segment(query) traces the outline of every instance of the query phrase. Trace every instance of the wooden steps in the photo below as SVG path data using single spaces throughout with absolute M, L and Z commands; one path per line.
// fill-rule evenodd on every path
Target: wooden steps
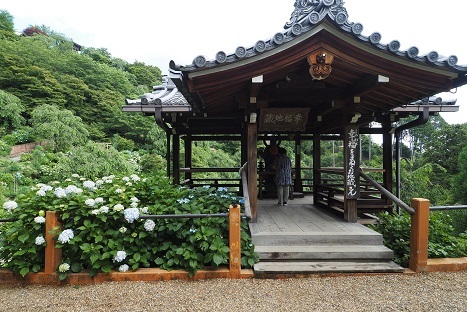
M 354 260 L 358 260 L 362 259 L 367 260 L 388 259 L 392 259 L 393 255 L 392 250 L 380 245 L 317 245 L 313 246 L 259 246 L 255 247 L 255 251 L 259 254 L 260 259 L 267 260 L 285 259 L 292 260 L 334 260 L 339 259 Z
M 277 206 L 274 199 L 261 201 L 258 213 L 258 219 L 256 223 L 249 223 L 252 241 L 259 256 L 259 262 L 254 265 L 255 274 L 293 274 L 348 273 L 396 273 L 403 272 L 405 269 L 393 263 L 394 252 L 383 245 L 383 236 L 367 227 L 357 223 L 349 223 L 325 210 L 319 208 L 313 205 L 309 198 L 290 200 L 288 206 Z
M 290 261 L 266 262 L 259 262 L 254 266 L 255 275 L 260 276 L 263 274 L 313 274 L 336 273 L 403 273 L 405 269 L 390 261 L 363 261 L 298 261 L 294 262 Z
M 342 224 L 338 219 L 334 222 L 331 216 L 314 209 L 315 218 L 324 218 L 320 220 L 314 219 L 317 230 L 305 231 L 284 231 L 280 229 L 292 228 L 286 219 L 278 211 L 288 212 L 283 208 L 279 210 L 275 207 L 269 207 L 269 215 L 274 216 L 278 230 L 261 232 L 259 228 L 272 229 L 271 225 L 265 228 L 266 222 L 261 220 L 257 223 L 250 223 L 250 230 L 253 242 L 260 261 L 254 265 L 255 274 L 291 274 L 334 273 L 401 273 L 405 270 L 392 261 L 394 255 L 393 251 L 383 245 L 383 238 L 381 234 L 371 230 L 360 224 Z M 310 222 L 302 220 L 296 225 L 303 228 L 308 224 L 312 230 Z M 319 228 L 329 228 L 329 230 L 319 230 Z

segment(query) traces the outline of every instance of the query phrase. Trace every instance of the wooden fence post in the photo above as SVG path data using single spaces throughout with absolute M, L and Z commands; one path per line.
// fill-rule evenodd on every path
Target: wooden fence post
M 229 210 L 229 246 L 230 250 L 229 257 L 229 274 L 231 278 L 240 278 L 241 272 L 241 255 L 240 216 L 240 205 L 230 205 Z
M 413 198 L 411 202 L 416 214 L 411 216 L 411 226 L 409 267 L 412 271 L 419 273 L 424 271 L 427 265 L 428 255 L 428 233 L 429 225 L 430 203 L 427 199 Z
M 62 259 L 62 250 L 58 248 L 55 248 L 55 242 L 54 238 L 57 234 L 51 234 L 61 230 L 61 224 L 58 220 L 58 214 L 53 211 L 46 211 L 46 221 L 45 238 L 46 242 L 45 255 L 45 264 L 44 273 L 49 274 L 54 274 L 61 263 Z

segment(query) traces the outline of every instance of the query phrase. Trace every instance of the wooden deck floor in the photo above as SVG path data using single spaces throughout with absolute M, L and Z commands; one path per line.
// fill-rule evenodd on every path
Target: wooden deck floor
M 313 205 L 313 200 L 312 196 L 306 196 L 303 198 L 297 198 L 289 201 L 287 206 L 277 206 L 277 199 L 268 199 L 258 200 L 257 224 L 250 224 L 250 228 L 256 233 L 260 232 L 264 233 L 279 232 L 289 232 L 324 233 L 335 233 L 339 232 L 352 233 L 373 233 L 375 232 L 362 225 L 357 223 L 349 223 L 345 221 L 337 216 L 327 212 L 320 208 Z

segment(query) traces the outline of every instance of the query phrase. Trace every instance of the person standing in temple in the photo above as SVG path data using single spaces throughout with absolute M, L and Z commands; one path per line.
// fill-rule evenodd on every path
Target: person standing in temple
M 286 206 L 289 196 L 289 188 L 292 184 L 292 165 L 291 160 L 286 154 L 286 149 L 281 147 L 278 151 L 278 154 L 274 162 L 273 167 L 276 173 L 275 177 L 275 181 L 277 188 L 278 201 L 278 205 L 282 205 Z

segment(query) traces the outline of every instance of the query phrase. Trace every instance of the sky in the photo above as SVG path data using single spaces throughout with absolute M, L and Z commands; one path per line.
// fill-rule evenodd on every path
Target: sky
M 131 63 L 137 61 L 158 67 L 167 75 L 170 61 L 183 65 L 191 64 L 194 58 L 201 54 L 211 61 L 219 50 L 231 54 L 239 46 L 249 47 L 259 40 L 267 40 L 282 29 L 293 11 L 295 0 L 238 0 L 230 1 L 208 0 L 136 0 L 128 1 L 88 0 L 73 1 L 57 0 L 0 0 L 0 10 L 7 10 L 14 18 L 15 30 L 21 31 L 31 25 L 44 25 L 85 47 L 106 48 L 112 57 L 121 58 Z M 419 47 L 420 55 L 435 51 L 444 56 L 456 55 L 459 60 L 458 65 L 467 65 L 467 50 L 464 42 L 466 27 L 464 22 L 465 16 L 461 0 L 394 0 L 390 1 L 374 0 L 344 0 L 350 22 L 361 23 L 363 27 L 363 35 L 367 36 L 374 32 L 379 32 L 382 36 L 381 43 L 388 43 L 395 39 L 401 42 L 401 51 L 413 46 Z M 455 94 L 445 93 L 443 97 L 456 98 L 460 109 L 458 113 L 443 113 L 442 117 L 450 124 L 467 123 L 467 85 L 458 89 Z

